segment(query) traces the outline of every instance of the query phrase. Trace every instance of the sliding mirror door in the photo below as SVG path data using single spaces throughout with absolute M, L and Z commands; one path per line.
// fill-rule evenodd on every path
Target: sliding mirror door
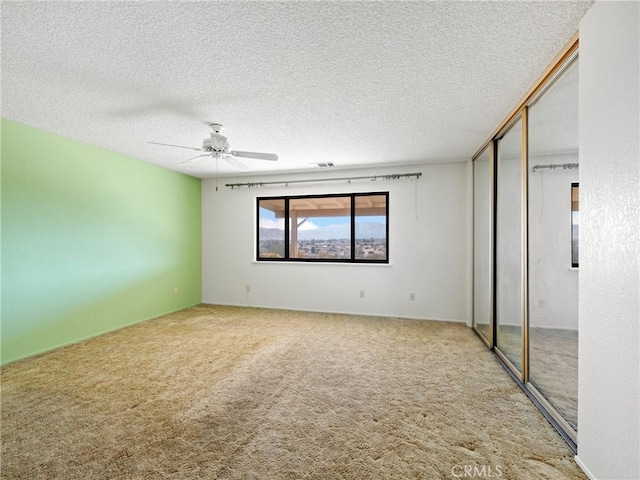
M 578 51 L 577 41 L 572 41 L 541 79 L 473 158 L 473 261 L 472 326 L 476 332 L 572 448 L 577 451 L 578 385 L 578 302 L 579 234 L 579 202 Z
M 489 145 L 473 162 L 473 327 L 490 348 L 493 344 L 492 325 L 492 204 L 493 188 L 491 155 L 492 149 Z
M 497 141 L 496 242 L 496 339 L 495 348 L 507 361 L 522 381 L 523 349 L 523 237 L 522 233 L 523 217 L 522 207 L 523 203 L 522 180 L 523 176 L 522 165 L 522 119 L 520 116 Z
M 578 356 L 578 235 L 577 224 L 578 202 L 578 63 L 575 59 L 536 100 L 529 108 L 528 126 L 528 207 L 529 381 L 535 392 L 543 397 L 573 430 L 577 432 Z

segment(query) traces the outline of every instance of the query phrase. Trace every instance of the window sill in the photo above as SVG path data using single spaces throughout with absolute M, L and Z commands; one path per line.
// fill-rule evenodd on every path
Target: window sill
M 297 261 L 293 260 L 285 261 L 259 261 L 253 260 L 252 262 L 253 264 L 268 265 L 313 265 L 317 266 L 321 265 L 330 266 L 348 266 L 352 267 L 355 266 L 378 267 L 389 267 L 393 265 L 390 263 L 368 263 L 364 262 L 360 263 L 346 262 L 325 262 L 303 261 Z

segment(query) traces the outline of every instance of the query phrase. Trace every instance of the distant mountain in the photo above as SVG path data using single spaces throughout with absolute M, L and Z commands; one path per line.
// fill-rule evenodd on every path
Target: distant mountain
M 338 225 L 331 225 L 308 230 L 300 230 L 298 234 L 299 240 L 316 240 L 345 239 L 350 237 L 350 224 L 340 224 Z M 383 239 L 386 235 L 386 228 L 384 224 L 373 222 L 358 222 L 356 225 L 356 238 L 366 238 Z M 283 231 L 279 229 L 269 228 L 260 228 L 260 240 L 279 240 L 283 239 Z
M 313 239 L 318 240 L 341 239 L 345 239 L 350 237 L 350 225 L 346 224 L 340 225 L 331 225 L 309 230 L 299 230 L 298 234 L 299 240 L 311 240 Z
M 260 240 L 284 240 L 284 235 L 283 230 L 275 228 L 265 228 L 261 227 L 259 232 Z
M 376 222 L 360 222 L 356 224 L 356 238 L 363 239 L 373 238 L 376 239 L 382 239 L 386 237 L 386 227 L 384 224 Z

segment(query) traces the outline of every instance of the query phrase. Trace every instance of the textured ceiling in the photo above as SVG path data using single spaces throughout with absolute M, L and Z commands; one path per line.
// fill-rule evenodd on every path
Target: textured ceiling
M 183 168 L 177 164 L 197 152 L 148 144 L 152 141 L 198 147 L 209 132 L 206 122 L 222 123 L 232 149 L 278 153 L 278 163 L 245 160 L 251 174 L 309 170 L 318 162 L 334 162 L 338 168 L 457 161 L 467 160 L 510 111 L 575 32 L 591 1 L 498 2 L 345 2 L 213 2 L 2 2 L 2 117 L 20 122 L 145 161 L 199 177 L 216 176 L 216 162 L 209 158 Z M 218 175 L 237 175 L 237 170 L 220 161 Z

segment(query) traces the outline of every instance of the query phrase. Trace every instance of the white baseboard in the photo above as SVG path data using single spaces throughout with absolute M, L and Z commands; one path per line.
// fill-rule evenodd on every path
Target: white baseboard
M 582 470 L 587 476 L 590 480 L 597 480 L 596 478 L 589 470 L 584 464 L 578 456 L 577 454 L 574 458 L 575 461 Z
M 424 317 L 404 315 L 399 315 L 391 313 L 384 313 L 378 314 L 369 312 L 347 311 L 340 311 L 328 309 L 310 309 L 304 308 L 272 306 L 268 305 L 251 304 L 220 302 L 205 300 L 203 299 L 201 303 L 207 305 L 211 305 L 234 306 L 241 307 L 262 308 L 276 310 L 288 310 L 305 312 L 350 315 L 356 315 L 386 318 L 397 318 L 401 319 L 431 321 L 468 324 L 465 320 L 457 319 L 450 319 L 430 317 Z

